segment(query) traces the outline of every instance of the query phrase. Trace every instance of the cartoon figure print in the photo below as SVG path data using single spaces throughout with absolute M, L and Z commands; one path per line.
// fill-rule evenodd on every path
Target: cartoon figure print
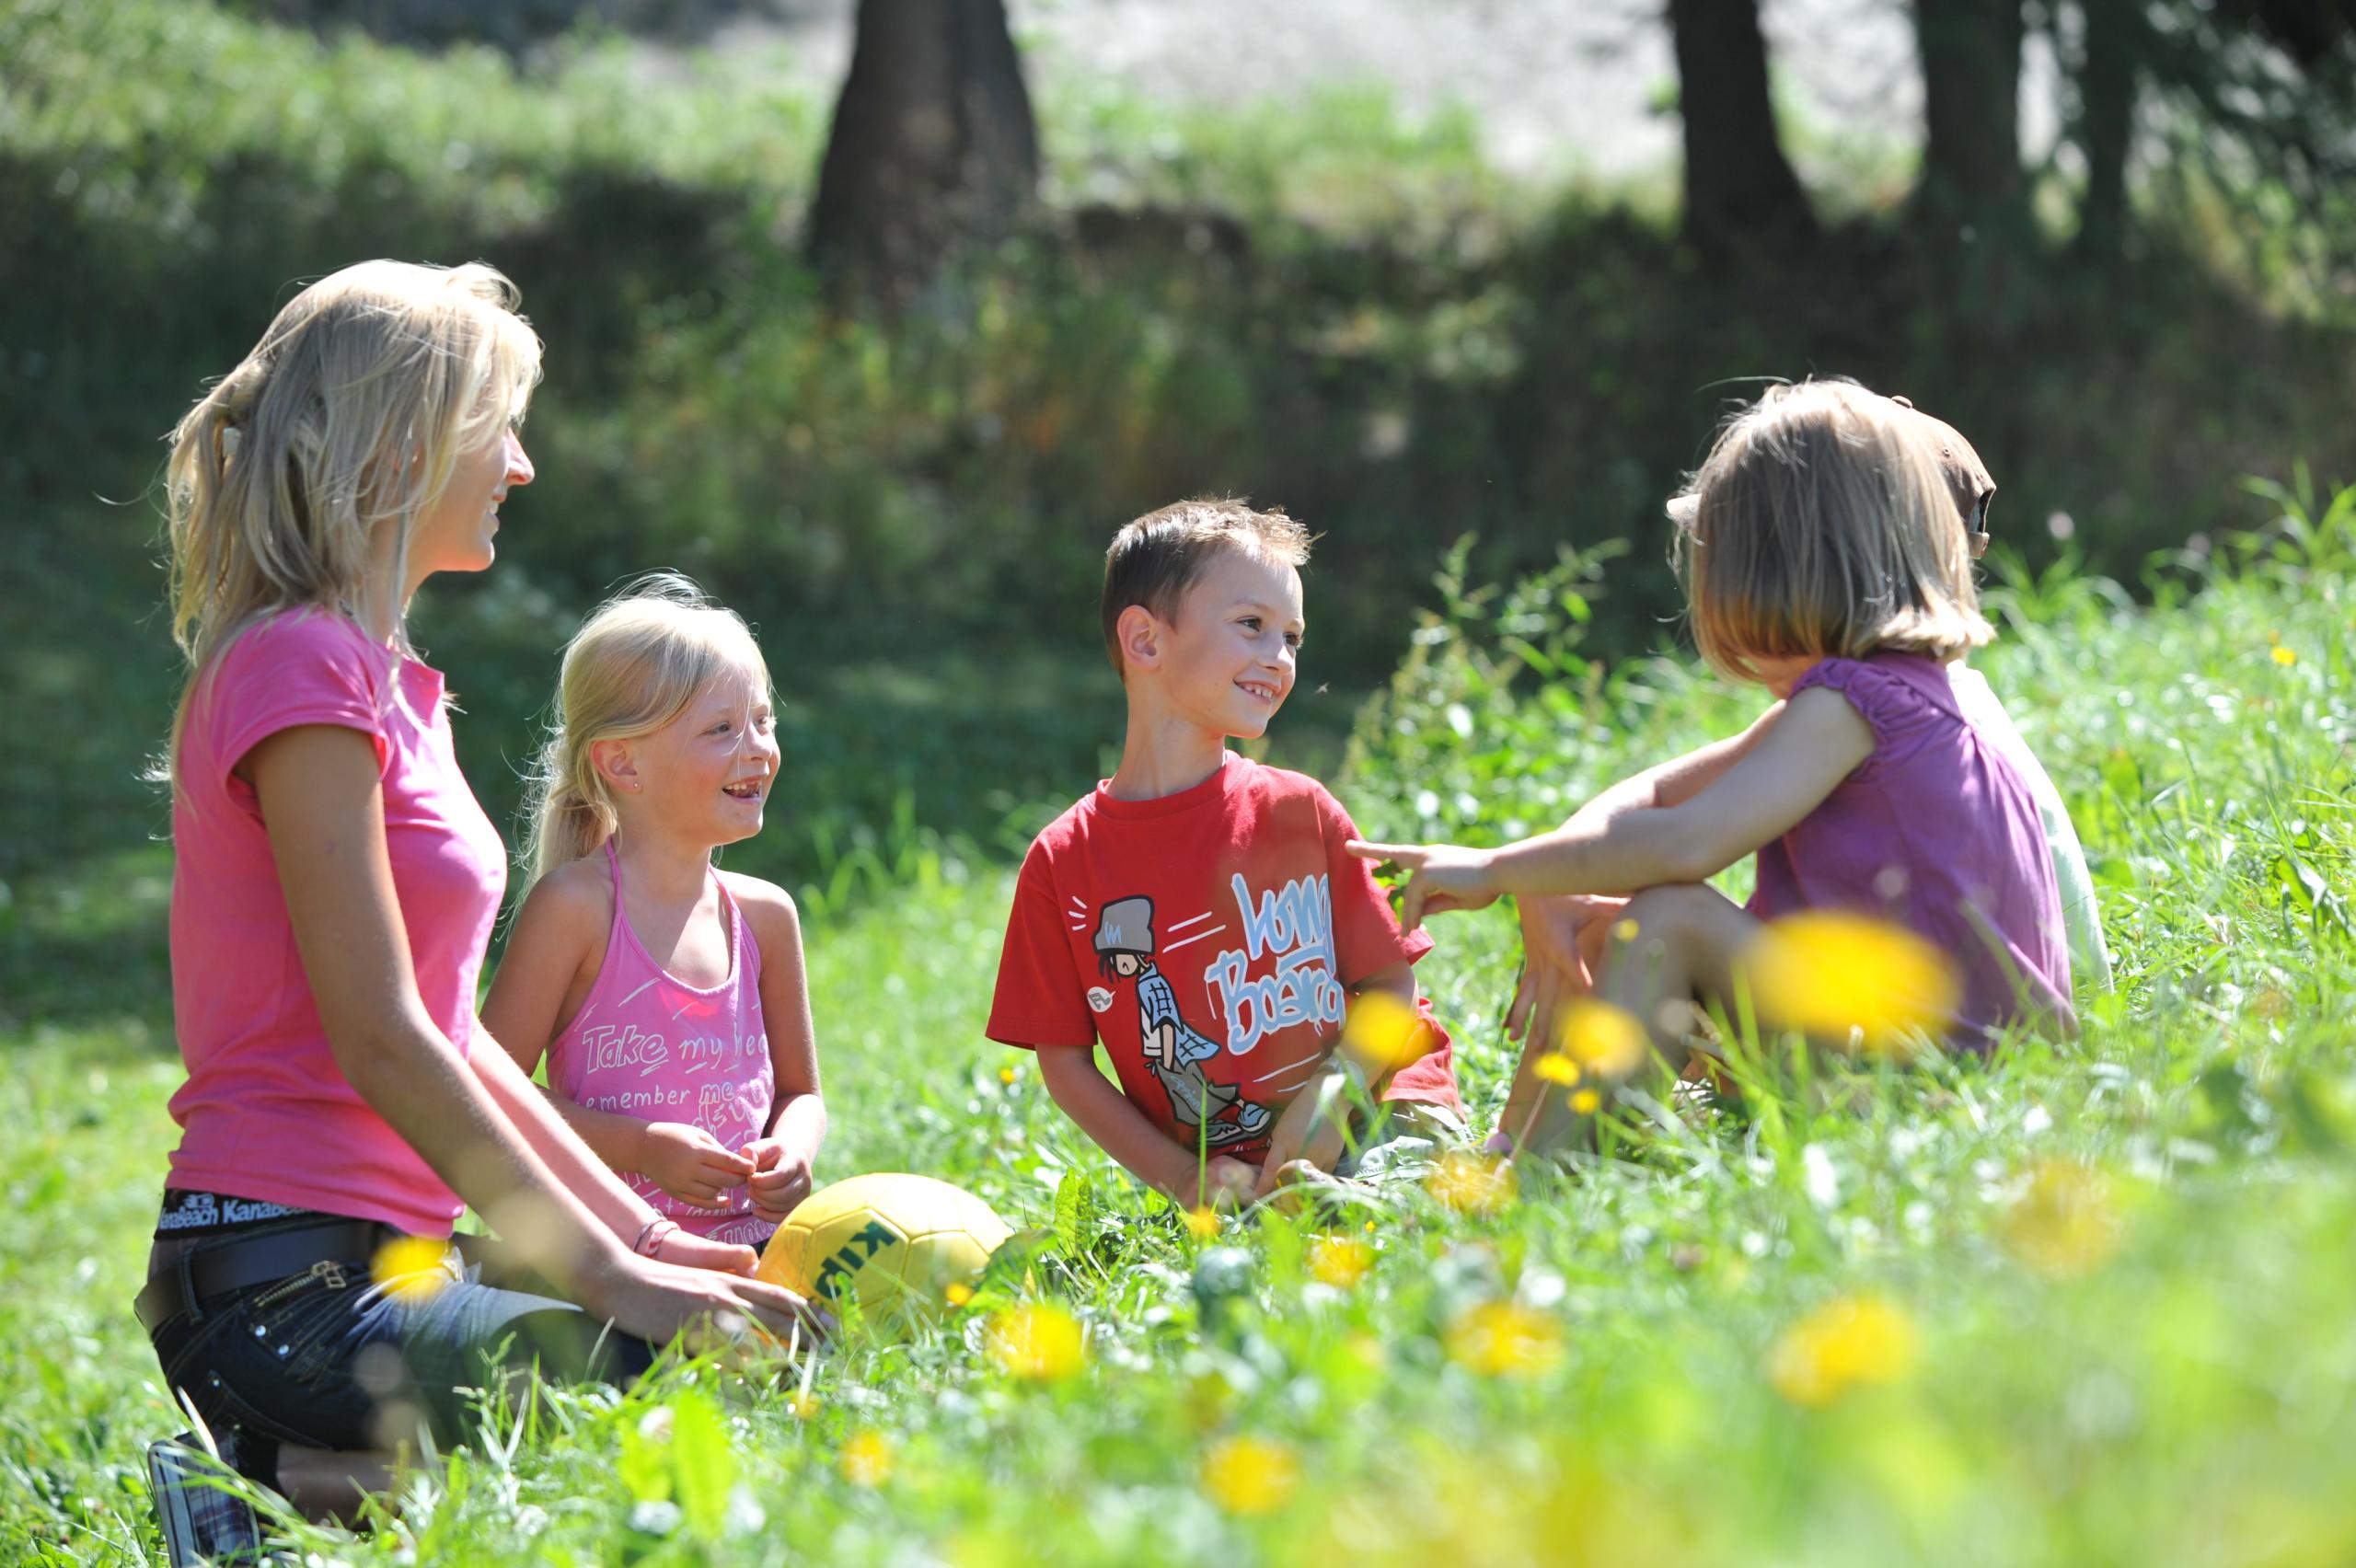
M 1167 1090 L 1175 1120 L 1198 1130 L 1211 1150 L 1256 1137 L 1266 1130 L 1273 1117 L 1269 1107 L 1244 1099 L 1238 1086 L 1210 1081 L 1200 1064 L 1218 1055 L 1220 1045 L 1190 1026 L 1180 1013 L 1174 991 L 1152 962 L 1156 948 L 1151 899 L 1134 895 L 1105 904 L 1092 940 L 1105 978 L 1137 980 L 1141 1044 L 1147 1065 Z

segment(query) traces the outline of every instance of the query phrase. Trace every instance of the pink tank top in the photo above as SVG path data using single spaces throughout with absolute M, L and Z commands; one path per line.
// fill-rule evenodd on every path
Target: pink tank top
M 732 973 L 720 986 L 706 989 L 682 983 L 653 961 L 638 939 L 627 917 L 618 857 L 609 840 L 606 848 L 614 885 L 614 914 L 603 964 L 587 1000 L 549 1050 L 548 1081 L 554 1091 L 588 1108 L 653 1121 L 699 1125 L 731 1151 L 765 1134 L 776 1090 L 760 999 L 760 955 L 723 881 L 719 889 L 729 928 Z M 695 1234 L 723 1242 L 758 1245 L 776 1227 L 755 1213 L 748 1189 L 724 1191 L 725 1208 L 705 1209 L 676 1199 L 642 1176 L 628 1175 L 629 1186 L 663 1214 Z

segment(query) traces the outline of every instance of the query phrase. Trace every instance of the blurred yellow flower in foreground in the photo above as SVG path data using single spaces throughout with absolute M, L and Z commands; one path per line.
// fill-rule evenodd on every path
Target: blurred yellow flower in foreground
M 1601 1098 L 1600 1092 L 1591 1089 L 1585 1089 L 1575 1091 L 1570 1097 L 1569 1104 L 1574 1112 L 1581 1115 L 1592 1114 L 1599 1109 Z
M 376 1251 L 371 1262 L 371 1279 L 388 1295 L 407 1304 L 415 1305 L 429 1300 L 453 1281 L 442 1265 L 449 1244 L 420 1238 L 403 1237 L 387 1243 Z
M 1545 1054 L 1537 1060 L 1532 1069 L 1536 1077 L 1544 1081 L 1565 1086 L 1576 1084 L 1583 1073 L 1578 1063 L 1565 1053 L 1557 1051 Z
M 2120 1244 L 2123 1228 L 2108 1180 L 2102 1173 L 2062 1160 L 2047 1160 L 2033 1168 L 2027 1188 L 2001 1219 L 1996 1231 L 2007 1250 L 2028 1267 L 2050 1278 L 2073 1278 L 2090 1273 L 2109 1260 Z
M 2297 656 L 2294 651 L 2285 646 L 2277 645 L 2271 651 L 2271 657 L 2277 664 L 2287 667 L 2296 664 Z
M 838 1460 L 841 1473 L 852 1484 L 871 1488 L 881 1486 L 892 1471 L 895 1453 L 887 1437 L 872 1430 L 862 1430 L 849 1436 L 841 1448 Z
M 1564 1009 L 1559 1030 L 1558 1050 L 1589 1074 L 1605 1078 L 1622 1078 L 1645 1061 L 1649 1044 L 1642 1023 L 1623 1009 L 1590 997 L 1576 999 Z
M 1442 1157 L 1426 1182 L 1426 1190 L 1443 1205 L 1460 1213 L 1477 1216 L 1492 1213 L 1511 1200 L 1516 1189 L 1511 1169 L 1492 1159 L 1470 1151 L 1453 1150 Z
M 1049 1304 L 1037 1303 L 1017 1307 L 1001 1313 L 992 1321 L 987 1342 L 989 1357 L 1000 1371 L 1019 1379 L 1052 1382 L 1078 1372 L 1085 1359 L 1082 1328 L 1068 1310 Z
M 1308 1253 L 1309 1272 L 1318 1282 L 1340 1290 L 1356 1286 L 1370 1269 L 1374 1254 L 1370 1245 L 1356 1238 L 1321 1236 L 1311 1240 Z
M 1299 1487 L 1301 1467 L 1290 1447 L 1272 1440 L 1238 1435 L 1222 1440 L 1207 1451 L 1202 1467 L 1202 1484 L 1207 1494 L 1223 1509 L 1238 1515 L 1253 1516 L 1268 1514 L 1283 1506 Z
M 1350 998 L 1342 1042 L 1378 1076 L 1421 1058 L 1432 1048 L 1430 1027 L 1415 1009 L 1386 992 L 1369 991 Z
M 973 1298 L 974 1291 L 971 1286 L 962 1281 L 953 1281 L 944 1288 L 944 1299 L 951 1308 L 962 1308 Z
M 1219 1218 L 1216 1210 L 1208 1206 L 1200 1206 L 1187 1212 L 1185 1221 L 1190 1235 L 1196 1240 L 1208 1240 L 1217 1236 L 1219 1229 Z
M 1530 1376 L 1552 1369 L 1564 1358 L 1562 1329 L 1552 1316 L 1507 1300 L 1495 1300 L 1472 1307 L 1459 1315 L 1448 1328 L 1445 1345 L 1450 1359 L 1487 1377 Z
M 1880 1297 L 1870 1295 L 1838 1298 L 1819 1308 L 1787 1328 L 1770 1350 L 1766 1368 L 1776 1392 L 1795 1403 L 1813 1408 L 1827 1405 L 1857 1386 L 1888 1384 L 1900 1379 L 1911 1370 L 1916 1357 L 1918 1335 L 1912 1321 L 1900 1309 Z
M 1815 909 L 1772 922 L 1746 963 L 1746 971 L 1761 1016 L 1770 1022 L 1836 1043 L 1847 1042 L 1853 1029 L 1861 1032 L 1867 1050 L 1901 1049 L 1900 1036 L 1911 1031 L 1937 1029 L 1951 1018 L 1959 997 L 1958 981 L 1946 957 L 1930 943 L 1902 928 L 1853 914 Z

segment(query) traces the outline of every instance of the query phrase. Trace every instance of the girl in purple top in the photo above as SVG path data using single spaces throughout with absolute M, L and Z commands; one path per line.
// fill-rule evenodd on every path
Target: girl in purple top
M 483 1018 L 527 1074 L 547 1055 L 549 1097 L 567 1122 L 642 1197 L 691 1232 L 719 1241 L 759 1246 L 811 1186 L 811 1170 L 826 1131 L 796 905 L 780 887 L 713 867 L 714 850 L 758 832 L 779 763 L 768 670 L 749 629 L 682 577 L 657 574 L 597 610 L 568 645 L 530 816 L 537 881 L 521 909 Z
M 1958 712 L 1943 665 L 1991 638 L 1935 455 L 1898 404 L 1842 382 L 1776 386 L 1725 426 L 1680 509 L 1677 553 L 1699 650 L 1713 666 L 1780 699 L 1750 729 L 1611 787 L 1553 832 L 1496 849 L 1356 844 L 1355 851 L 1407 867 L 1402 923 L 1412 928 L 1426 912 L 1481 907 L 1509 892 L 1530 905 L 1548 895 L 1581 897 L 1572 915 L 1596 938 L 1633 921 L 1634 940 L 1588 943 L 1599 994 L 1642 1020 L 1663 1055 L 1681 1066 L 1702 1006 L 1735 1003 L 1739 972 L 1768 920 L 1804 908 L 1849 910 L 1905 925 L 1944 951 L 1960 979 L 1960 998 L 1946 1033 L 1950 1042 L 1979 1050 L 2016 1020 L 2073 1028 L 2060 905 L 2034 800 L 2014 767 Z M 1541 1142 L 1573 1131 L 1531 1072 L 1551 1032 L 1535 1027 L 1494 1147 L 1510 1150 L 1535 1113 Z M 1758 891 L 1740 907 L 1705 884 L 1706 879 L 1755 852 Z
M 475 1389 L 501 1388 L 509 1371 L 626 1378 L 680 1332 L 761 1322 L 791 1333 L 803 1304 L 751 1278 L 753 1251 L 686 1234 L 606 1171 L 474 1018 L 475 982 L 504 884 L 502 847 L 456 766 L 442 679 L 410 646 L 405 612 L 427 577 L 490 567 L 502 500 L 534 476 L 517 434 L 541 351 L 499 272 L 374 261 L 308 286 L 174 431 L 169 481 L 173 626 L 191 669 L 169 749 L 175 850 L 171 939 L 176 1030 L 190 1078 L 171 1103 L 181 1131 L 137 1309 L 173 1395 L 202 1416 L 204 1433 L 155 1445 L 149 1462 L 172 1562 L 247 1560 L 256 1547 L 252 1510 L 200 1478 L 218 1461 L 323 1515 L 387 1486 L 395 1449 L 463 1436 Z M 485 1217 L 543 1285 L 503 1289 L 449 1239 L 462 1204 Z

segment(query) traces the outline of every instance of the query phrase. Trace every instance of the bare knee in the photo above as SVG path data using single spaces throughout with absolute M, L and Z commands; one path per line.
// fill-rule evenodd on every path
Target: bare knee
M 1623 915 L 1618 934 L 1624 942 L 1640 949 L 1652 944 L 1683 945 L 1706 928 L 1727 901 L 1709 887 L 1697 884 L 1668 884 L 1647 889 L 1631 898 Z

